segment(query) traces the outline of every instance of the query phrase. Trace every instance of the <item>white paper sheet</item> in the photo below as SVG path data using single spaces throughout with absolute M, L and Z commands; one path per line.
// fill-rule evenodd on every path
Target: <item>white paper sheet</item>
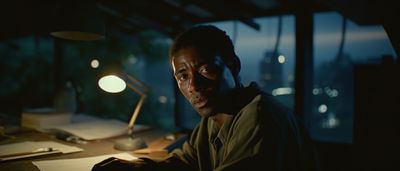
M 56 127 L 56 129 L 64 131 L 72 134 L 86 140 L 91 140 L 102 139 L 111 137 L 121 135 L 127 132 L 127 124 L 116 120 L 101 120 L 97 121 L 93 121 L 87 122 L 77 123 L 66 125 L 64 125 Z
M 127 127 L 128 127 L 126 123 L 116 120 L 96 120 L 98 121 L 93 121 L 77 123 L 67 125 L 57 126 L 56 129 L 64 131 L 76 136 L 85 140 L 94 140 L 108 138 L 118 136 L 127 133 Z M 135 131 L 142 129 L 142 131 L 145 127 L 146 126 L 136 125 L 134 127 L 134 131 Z
M 108 158 L 113 157 L 114 157 L 125 160 L 129 160 L 129 161 L 137 159 L 138 158 L 127 153 L 119 153 L 117 154 L 105 155 L 99 156 L 82 158 L 70 159 L 51 160 L 41 161 L 33 161 L 32 163 L 38 167 L 40 171 L 56 171 L 54 170 L 61 171 L 90 171 L 94 165 Z

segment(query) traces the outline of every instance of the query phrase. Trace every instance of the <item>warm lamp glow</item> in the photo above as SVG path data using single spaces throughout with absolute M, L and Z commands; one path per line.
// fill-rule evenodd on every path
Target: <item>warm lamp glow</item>
M 98 83 L 99 87 L 103 90 L 110 93 L 117 93 L 121 92 L 126 88 L 126 84 L 125 81 L 117 76 L 113 75 L 108 75 L 103 77 L 98 81 Z

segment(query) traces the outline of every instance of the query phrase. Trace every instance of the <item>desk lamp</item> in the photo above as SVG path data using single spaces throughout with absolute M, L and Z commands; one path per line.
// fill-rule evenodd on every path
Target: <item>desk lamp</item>
M 116 140 L 114 144 L 114 148 L 125 151 L 138 149 L 147 147 L 143 139 L 139 138 L 133 138 L 133 132 L 134 124 L 140 111 L 144 101 L 147 95 L 148 89 L 147 87 L 131 75 L 127 74 L 126 75 L 127 80 L 135 84 L 133 84 L 126 82 L 121 78 L 115 75 L 108 75 L 101 78 L 98 82 L 99 87 L 103 90 L 110 93 L 118 93 L 123 91 L 127 86 L 134 91 L 140 95 L 140 99 L 135 107 L 133 112 L 132 112 L 130 120 L 127 128 L 128 130 L 128 137 Z

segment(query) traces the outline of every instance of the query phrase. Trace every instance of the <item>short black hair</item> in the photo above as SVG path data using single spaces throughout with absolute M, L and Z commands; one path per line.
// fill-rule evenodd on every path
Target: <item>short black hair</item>
M 174 54 L 181 49 L 191 46 L 193 47 L 201 53 L 216 55 L 220 55 L 222 59 L 228 66 L 234 75 L 237 76 L 240 70 L 241 64 L 240 66 L 240 61 L 235 52 L 234 47 L 232 41 L 226 32 L 214 26 L 210 25 L 201 25 L 195 26 L 190 28 L 179 35 L 175 39 L 170 49 L 169 56 L 169 60 L 171 61 Z

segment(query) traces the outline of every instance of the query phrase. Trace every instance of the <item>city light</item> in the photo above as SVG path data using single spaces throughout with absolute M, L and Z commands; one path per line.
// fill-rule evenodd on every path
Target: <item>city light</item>
M 167 103 L 168 100 L 166 96 L 159 96 L 158 101 L 159 99 L 159 102 L 163 104 Z
M 314 88 L 313 91 L 313 95 L 318 95 L 323 93 L 322 89 L 320 88 Z
M 328 118 L 323 120 L 321 123 L 321 127 L 324 128 L 334 128 L 339 126 L 340 125 L 340 121 L 336 116 L 336 114 L 331 112 L 331 113 L 328 114 Z
M 136 64 L 137 62 L 137 57 L 136 59 L 135 55 L 131 54 L 128 56 L 128 60 L 130 64 Z
M 324 89 L 326 94 L 330 97 L 333 98 L 338 96 L 339 95 L 339 91 L 337 89 L 333 89 L 332 87 L 332 89 L 329 87 L 325 87 Z
M 318 107 L 318 111 L 321 113 L 323 113 L 327 112 L 328 109 L 327 106 L 328 105 L 322 104 Z
M 339 91 L 335 89 L 332 89 L 329 95 L 331 97 L 337 97 L 339 95 Z
M 278 58 L 278 62 L 282 64 L 285 62 L 285 56 L 281 55 L 279 55 Z
M 275 89 L 272 91 L 272 95 L 274 96 L 283 95 L 288 95 L 294 93 L 294 92 L 293 88 L 287 87 L 282 87 L 280 88 Z
M 99 61 L 97 59 L 93 59 L 90 64 L 91 64 L 91 67 L 94 68 L 98 68 L 99 66 Z

